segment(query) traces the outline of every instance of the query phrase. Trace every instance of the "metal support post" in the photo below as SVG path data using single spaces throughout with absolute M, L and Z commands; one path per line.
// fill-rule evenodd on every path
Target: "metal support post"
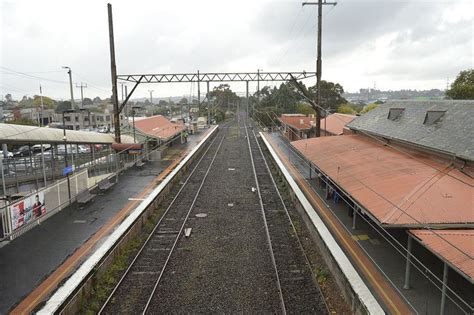
M 246 110 L 247 108 L 247 117 L 249 117 L 249 82 L 247 79 L 246 84 L 246 94 L 247 106 Z
M 44 187 L 48 186 L 47 185 L 46 169 L 45 165 L 44 156 L 44 148 L 42 143 L 41 145 L 41 159 L 43 174 L 44 183 Z
M 410 280 L 411 266 L 412 246 L 413 239 L 412 238 L 409 234 L 408 237 L 407 252 L 406 259 L 406 263 L 405 280 L 404 284 L 403 289 L 407 290 L 410 289 Z
M 446 293 L 448 281 L 448 274 L 449 268 L 447 264 L 448 263 L 444 263 L 443 274 L 443 278 L 442 293 L 440 311 L 440 315 L 444 315 L 445 314 L 446 304 Z
M 210 118 L 210 103 L 209 98 L 210 83 L 211 82 L 207 81 L 207 93 L 206 97 L 207 101 L 207 121 L 208 127 L 211 123 Z
M 200 80 L 199 69 L 197 72 L 197 80 L 198 96 L 198 112 L 199 110 L 198 117 L 199 117 L 201 107 L 200 90 Z
M 5 196 L 7 196 L 7 192 L 6 187 L 4 174 L 3 159 L 3 155 L 0 155 L 0 164 L 2 180 L 3 194 Z
M 354 204 L 353 213 L 352 224 L 352 228 L 353 230 L 357 229 L 357 225 L 356 220 L 357 222 L 357 218 L 358 210 L 357 212 L 358 207 L 355 205 Z

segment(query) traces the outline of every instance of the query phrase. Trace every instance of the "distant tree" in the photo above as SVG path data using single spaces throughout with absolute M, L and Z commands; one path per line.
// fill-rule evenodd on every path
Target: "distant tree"
M 13 103 L 12 95 L 9 93 L 5 95 L 5 101 L 8 106 L 10 103 Z
M 164 100 L 160 100 L 158 104 L 159 107 L 164 107 L 168 106 L 168 102 L 167 102 Z
M 455 81 L 451 84 L 451 88 L 446 91 L 446 96 L 452 99 L 461 99 L 465 100 L 470 99 L 474 99 L 474 69 L 468 69 L 460 72 Z
M 310 115 L 314 115 L 315 113 L 314 109 L 311 106 L 311 105 L 304 103 L 299 103 L 297 104 L 296 105 L 296 112 L 301 114 Z
M 88 106 L 93 105 L 93 101 L 89 98 L 84 98 L 83 101 L 83 105 L 84 105 Z
M 59 101 L 57 105 L 55 111 L 57 113 L 61 113 L 65 110 L 67 110 L 71 109 L 71 102 L 69 101 Z
M 43 104 L 44 108 L 48 108 L 51 109 L 55 107 L 56 102 L 52 99 L 46 96 L 44 96 L 42 97 L 43 101 Z M 41 96 L 35 95 L 32 104 L 36 107 L 40 107 L 41 105 Z
M 181 104 L 187 104 L 188 103 L 188 99 L 184 97 L 182 98 L 181 99 L 178 103 Z
M 332 110 L 336 110 L 341 105 L 347 103 L 347 100 L 341 95 L 345 92 L 343 88 L 340 84 L 321 80 L 321 106 L 327 109 Z M 314 100 L 316 95 L 317 90 L 315 85 L 309 88 L 309 92 Z
M 19 103 L 20 106 L 24 108 L 29 108 L 33 106 L 33 99 L 31 97 L 27 97 L 25 94 L 25 97 L 24 95 Z
M 100 97 L 96 96 L 93 100 L 93 103 L 96 104 L 100 104 L 102 101 Z
M 367 105 L 359 112 L 362 114 L 364 114 L 378 107 L 380 105 L 373 103 Z
M 355 115 L 357 112 L 355 108 L 349 103 L 341 105 L 340 105 L 337 110 L 338 113 L 346 114 L 350 114 Z

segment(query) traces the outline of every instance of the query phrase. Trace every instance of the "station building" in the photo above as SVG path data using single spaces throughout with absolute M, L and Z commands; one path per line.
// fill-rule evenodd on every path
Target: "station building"
M 416 263 L 414 257 L 430 268 L 430 272 L 442 281 L 434 280 L 442 292 L 440 308 L 443 314 L 447 298 L 455 301 L 463 311 L 472 312 L 474 304 L 474 178 L 474 101 L 390 101 L 348 123 L 342 136 L 313 138 L 292 142 L 293 147 L 312 164 L 326 193 L 326 200 L 336 196 L 348 205 L 349 213 L 354 219 L 363 216 L 380 227 L 387 230 L 406 245 L 407 256 L 406 265 L 398 267 L 405 270 L 404 290 L 412 288 L 410 273 Z M 341 126 L 346 122 L 340 119 Z

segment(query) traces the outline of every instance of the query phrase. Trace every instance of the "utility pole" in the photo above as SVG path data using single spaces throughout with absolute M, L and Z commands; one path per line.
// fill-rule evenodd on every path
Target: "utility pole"
M 74 110 L 75 105 L 74 100 L 73 91 L 72 76 L 72 72 L 71 68 L 67 66 L 63 66 L 62 68 L 64 69 L 68 69 L 69 81 L 70 86 L 71 102 L 71 110 Z
M 42 90 L 41 83 L 39 87 L 40 89 L 40 98 L 41 104 L 40 113 L 39 126 L 41 127 L 43 124 L 43 107 L 44 109 L 43 100 Z
M 322 65 L 322 9 L 323 5 L 331 5 L 335 6 L 338 2 L 328 2 L 325 0 L 318 0 L 318 2 L 303 2 L 302 4 L 303 6 L 308 5 L 318 5 L 318 22 L 317 45 L 317 67 L 316 71 L 317 77 L 317 82 L 316 86 L 317 90 L 316 101 L 316 106 L 315 110 L 317 115 L 316 122 L 316 137 L 320 137 L 321 125 L 321 87 Z
M 249 117 L 249 81 L 246 81 L 246 94 L 247 106 L 246 110 L 247 108 L 247 117 Z
M 81 84 L 79 85 L 76 84 L 76 88 L 80 88 L 81 92 L 81 107 L 79 108 L 83 109 L 83 88 L 87 88 L 87 84 L 85 84 L 81 82 Z
M 210 95 L 209 93 L 210 87 L 210 83 L 211 82 L 207 81 L 207 92 L 206 96 L 207 102 L 207 124 L 210 125 L 210 103 L 209 99 Z
M 112 7 L 110 3 L 107 4 L 108 12 L 109 36 L 111 67 L 112 93 L 112 101 L 114 109 L 114 121 L 115 143 L 121 143 L 120 126 L 120 117 L 118 100 L 117 89 L 117 76 L 115 56 L 114 35 L 113 30 L 113 26 Z
M 154 90 L 149 90 L 150 96 L 150 103 L 153 104 L 153 99 L 152 92 L 153 94 Z

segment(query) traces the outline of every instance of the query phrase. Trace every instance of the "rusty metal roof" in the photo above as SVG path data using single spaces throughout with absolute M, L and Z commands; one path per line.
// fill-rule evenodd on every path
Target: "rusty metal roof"
M 306 115 L 300 114 L 284 114 L 277 119 L 279 119 L 281 123 L 288 125 L 293 128 L 297 130 L 309 130 L 315 123 L 315 118 L 307 117 Z
M 185 128 L 183 124 L 170 122 L 168 119 L 161 115 L 157 115 L 138 120 L 140 121 L 135 121 L 135 127 L 142 133 L 151 137 L 158 138 L 164 140 L 170 139 L 184 130 Z
M 374 217 L 383 224 L 395 227 L 421 227 L 427 225 L 436 225 L 444 227 L 459 224 L 474 224 L 474 201 L 473 178 L 461 172 L 446 162 L 436 161 L 418 153 L 415 158 L 361 135 L 343 135 L 336 137 L 326 137 L 314 138 L 292 142 L 293 146 L 316 165 L 336 183 L 351 196 Z
M 474 278 L 474 230 L 438 230 L 434 232 L 429 230 L 410 230 L 409 232 L 422 244 L 442 259 L 446 261 L 459 271 L 472 283 Z
M 349 123 L 355 118 L 358 116 L 348 114 L 334 113 L 333 113 L 321 120 L 321 130 L 325 130 L 329 133 L 333 135 L 342 135 L 344 127 Z

